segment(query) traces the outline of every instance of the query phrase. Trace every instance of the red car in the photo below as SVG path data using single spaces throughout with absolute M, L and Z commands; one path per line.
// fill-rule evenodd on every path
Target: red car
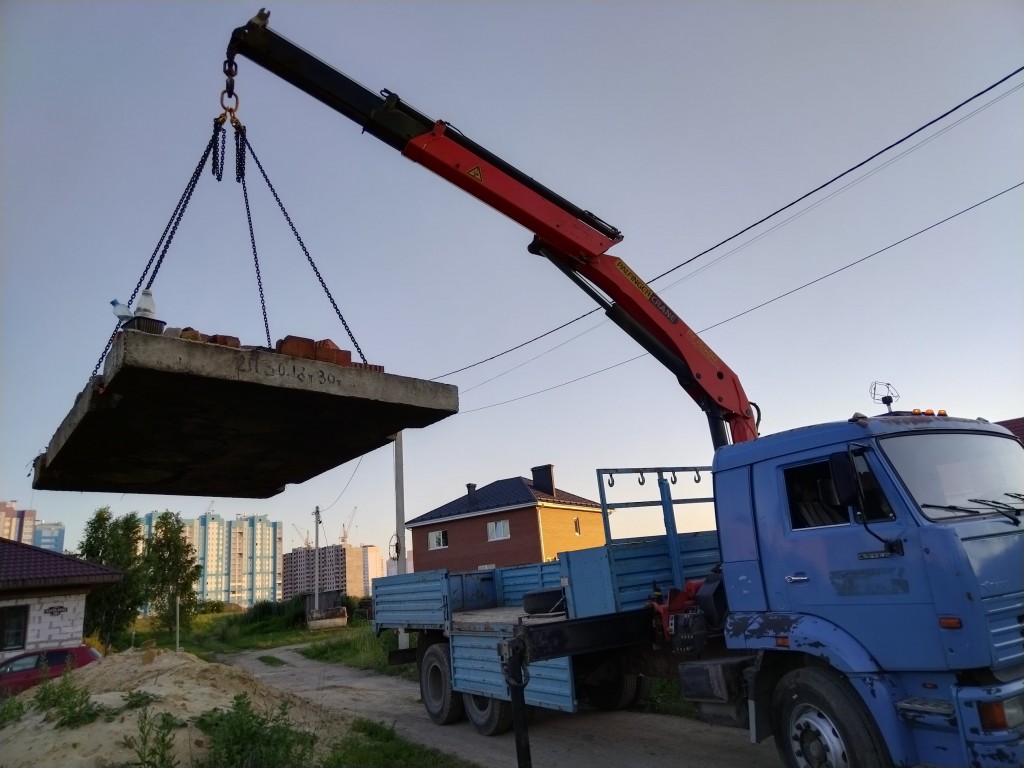
M 11 695 L 19 693 L 41 682 L 44 669 L 47 677 L 51 679 L 60 677 L 68 667 L 75 668 L 89 664 L 102 657 L 97 651 L 89 646 L 82 645 L 77 647 L 37 650 L 10 657 L 0 663 L 0 695 Z

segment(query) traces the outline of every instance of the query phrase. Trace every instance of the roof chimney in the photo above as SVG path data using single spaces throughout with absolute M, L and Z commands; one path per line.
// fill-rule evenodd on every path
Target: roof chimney
M 471 503 L 475 503 L 476 491 L 477 487 L 475 483 L 466 483 L 467 491 L 467 498 Z
M 532 476 L 532 483 L 535 490 L 554 497 L 556 496 L 556 491 L 554 479 L 553 465 L 547 464 L 531 468 Z

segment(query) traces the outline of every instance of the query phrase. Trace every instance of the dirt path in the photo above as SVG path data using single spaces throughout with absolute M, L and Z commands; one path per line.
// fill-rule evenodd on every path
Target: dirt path
M 529 740 L 534 768 L 617 768 L 631 764 L 651 768 L 780 768 L 781 764 L 771 740 L 755 746 L 748 743 L 745 731 L 708 725 L 679 718 L 632 712 L 586 712 L 572 715 L 540 709 L 530 725 Z M 392 724 L 401 737 L 475 762 L 487 768 L 517 768 L 518 763 L 513 733 L 487 738 L 481 736 L 465 721 L 451 726 L 439 727 L 429 720 L 420 701 L 417 683 L 305 658 L 292 647 L 241 653 L 218 660 L 241 667 L 268 685 L 297 694 L 323 706 L 355 716 Z M 268 654 L 286 662 L 285 666 L 270 667 L 257 659 Z

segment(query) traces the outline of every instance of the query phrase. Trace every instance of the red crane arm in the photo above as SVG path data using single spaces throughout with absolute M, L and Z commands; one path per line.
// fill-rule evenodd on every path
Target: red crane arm
M 758 435 L 754 413 L 737 376 L 624 261 L 606 252 L 623 237 L 617 229 L 554 193 L 497 156 L 468 139 L 445 122 L 430 119 L 387 91 L 375 94 L 266 27 L 269 13 L 263 11 L 231 35 L 225 72 L 234 72 L 234 57 L 240 53 L 361 125 L 364 129 L 409 158 L 529 229 L 535 236 L 529 251 L 545 256 L 605 308 L 607 315 L 675 374 L 684 389 L 706 413 L 715 447 L 754 439 Z

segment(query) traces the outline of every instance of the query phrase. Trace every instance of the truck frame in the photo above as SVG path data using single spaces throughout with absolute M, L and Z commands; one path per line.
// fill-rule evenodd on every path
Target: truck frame
M 527 706 L 575 711 L 587 703 L 606 708 L 630 706 L 654 677 L 672 678 L 708 720 L 745 727 L 755 744 L 771 737 L 788 768 L 919 766 L 997 768 L 1024 765 L 1024 444 L 1000 426 L 932 411 L 886 412 L 758 437 L 756 410 L 733 372 L 624 261 L 607 253 L 623 236 L 614 226 L 557 195 L 441 121 L 429 119 L 388 91 L 370 91 L 269 29 L 266 11 L 231 35 L 225 67 L 230 98 L 238 54 L 246 57 L 354 121 L 372 136 L 523 225 L 535 235 L 528 251 L 544 256 L 605 309 L 610 318 L 668 368 L 707 416 L 715 453 L 711 469 L 716 530 L 679 534 L 671 478 L 708 468 L 656 467 L 597 471 L 607 538 L 604 546 L 560 553 L 557 561 L 463 573 L 440 570 L 375 579 L 372 588 L 376 631 L 402 630 L 416 635 L 416 647 L 395 654 L 395 662 L 417 662 L 425 710 L 440 725 L 466 717 L 486 736 L 514 727 L 520 767 L 530 766 Z M 609 511 L 653 502 L 663 510 L 665 533 L 616 541 L 608 521 Z M 605 482 L 627 474 L 657 476 L 658 499 L 609 505 Z

